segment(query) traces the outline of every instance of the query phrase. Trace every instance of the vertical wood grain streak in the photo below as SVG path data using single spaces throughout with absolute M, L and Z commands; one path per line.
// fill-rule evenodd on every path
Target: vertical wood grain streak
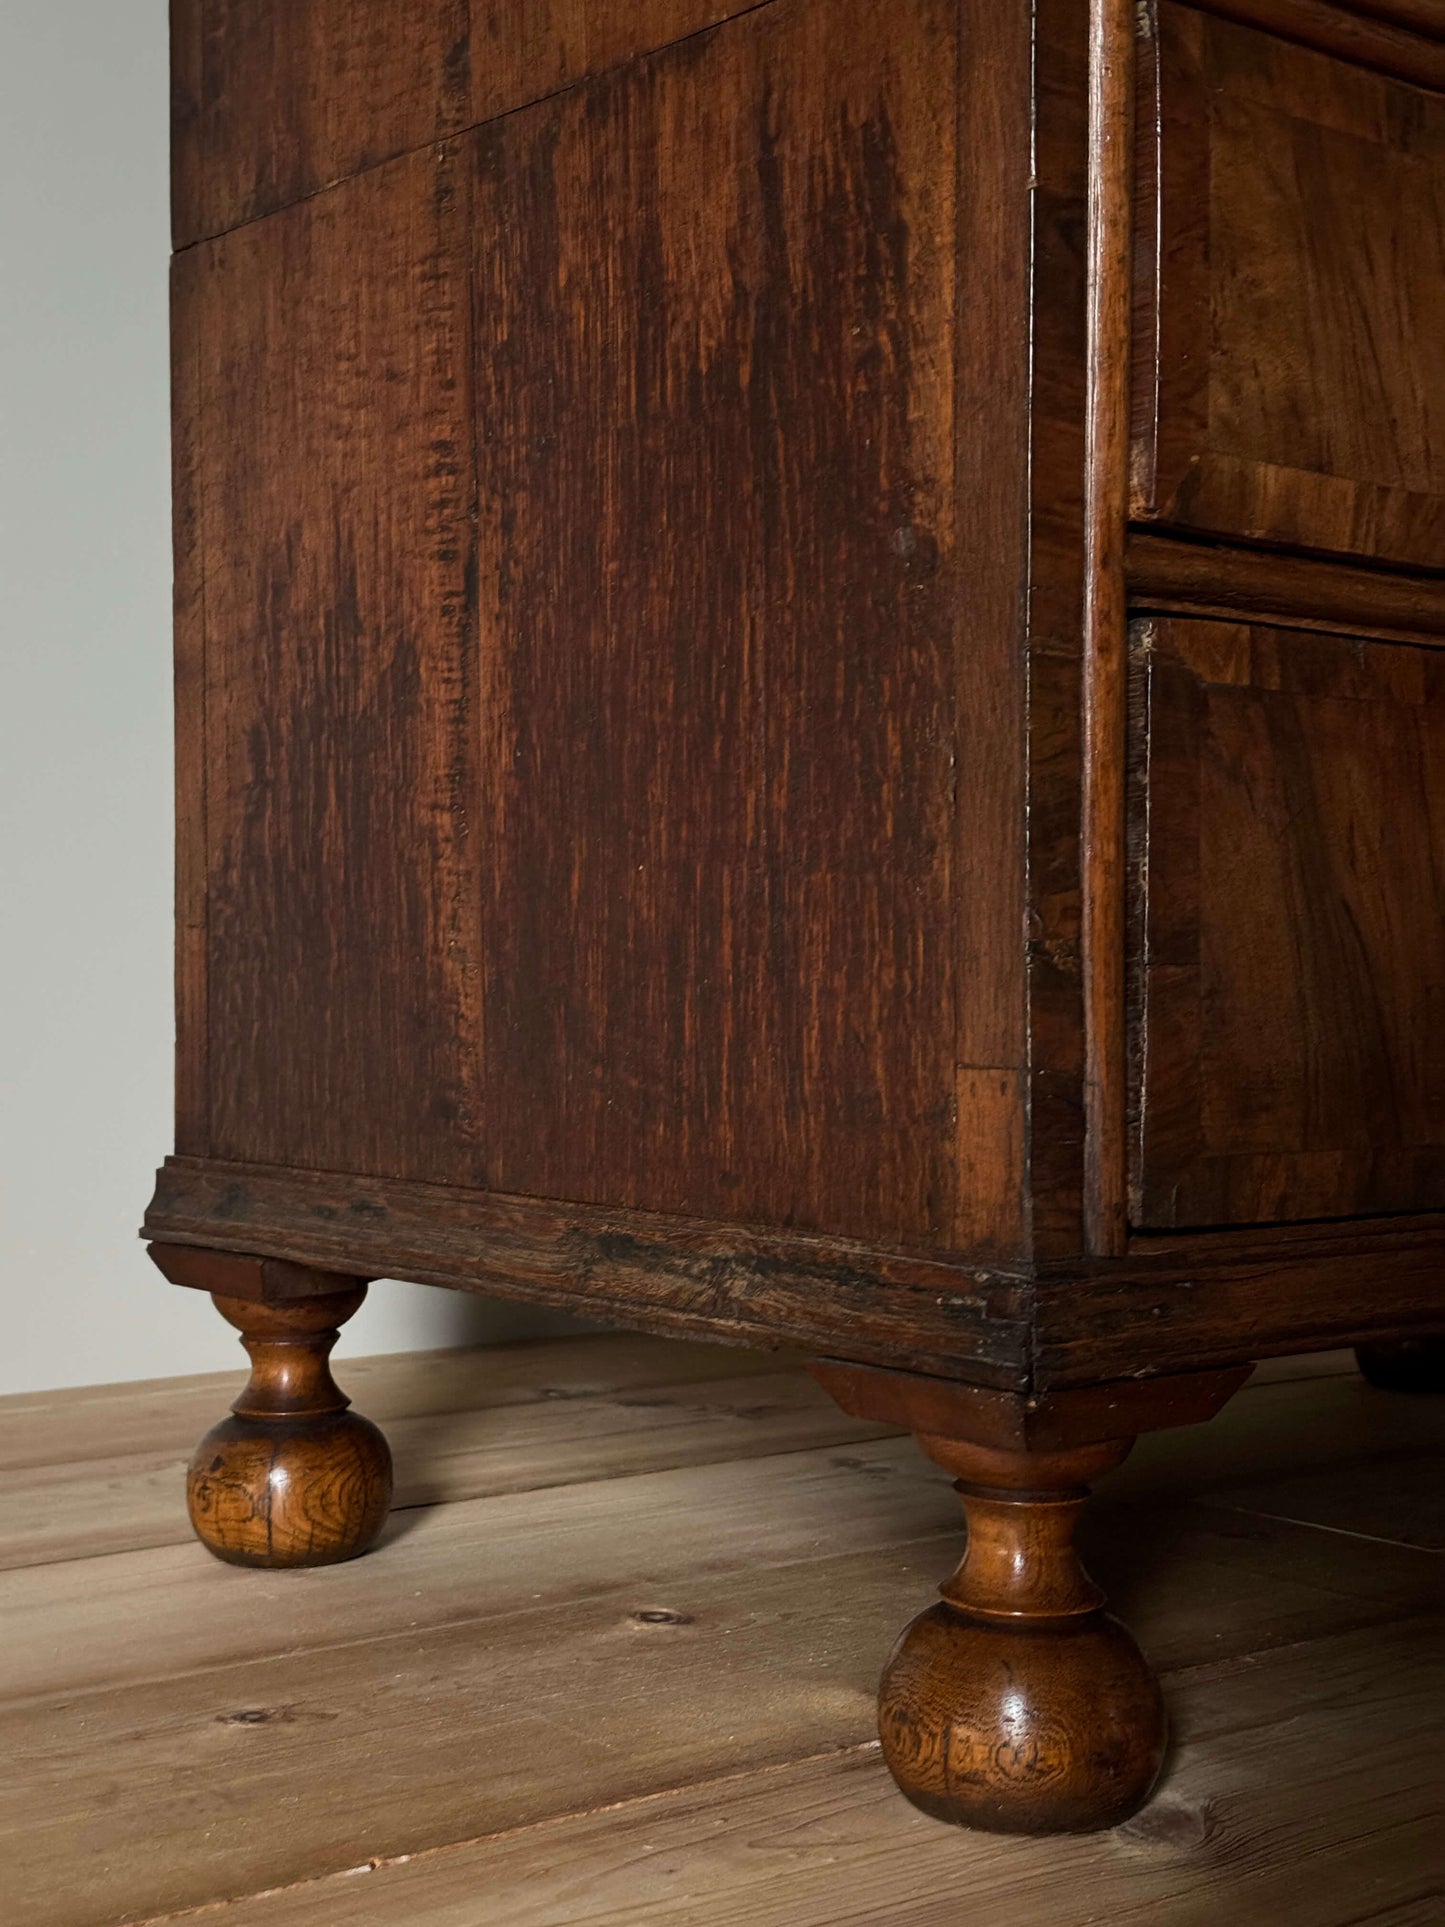
M 199 250 L 206 604 L 211 1150 L 260 1161 L 441 1182 L 475 1182 L 479 1106 L 476 809 L 474 490 L 462 167 L 454 147 L 413 156 Z
M 955 1221 L 955 1152 L 954 959 L 950 781 L 958 682 L 954 489 L 955 10 L 950 0 L 849 0 L 826 10 L 785 0 L 491 126 L 472 138 L 481 530 L 484 888 L 489 1183 L 515 1193 L 853 1235 L 947 1241 Z
M 1027 1232 L 1023 1183 L 1027 1036 L 1025 823 L 1027 818 L 1026 665 L 1030 469 L 1029 452 L 1032 20 L 1028 8 L 1007 8 L 981 17 L 973 30 L 959 35 L 957 236 L 955 269 L 956 499 L 971 511 L 958 518 L 959 579 L 953 876 L 959 953 L 971 966 L 957 970 L 957 1203 L 954 1236 L 957 1246 L 1008 1258 L 1022 1251 Z
M 1132 0 L 1093 0 L 1090 25 L 1090 143 L 1087 245 L 1089 351 L 1085 509 L 1083 872 L 1082 938 L 1086 1037 L 1085 1122 L 1085 1231 L 1090 1251 L 1099 1256 L 1121 1254 L 1125 1230 L 1127 1091 L 1124 992 L 1125 756 L 1126 725 L 1126 597 L 1124 564 L 1130 431 L 1129 398 L 1130 295 L 1132 270 L 1130 205 L 1131 107 L 1135 22 Z
M 209 1151 L 207 940 L 206 736 L 204 558 L 201 533 L 199 313 L 196 264 L 182 257 L 172 263 L 171 281 L 172 514 L 175 750 L 175 911 L 176 1133 L 178 1149 L 199 1156 Z

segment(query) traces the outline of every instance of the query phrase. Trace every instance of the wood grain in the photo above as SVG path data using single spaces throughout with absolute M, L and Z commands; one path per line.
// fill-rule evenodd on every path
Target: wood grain
M 1066 1262 L 1040 1271 L 1033 1298 L 1034 1382 L 1045 1387 L 1096 1383 L 1137 1370 L 1141 1332 L 1147 1331 L 1148 1356 L 1155 1371 L 1183 1371 L 1286 1351 L 1439 1331 L 1445 1326 L 1438 1286 L 1442 1219 L 1426 1214 L 1331 1224 L 1210 1230 L 1194 1234 L 1141 1233 L 1132 1237 L 1126 1261 L 1083 1266 Z
M 709 28 L 730 7 L 559 5 L 473 20 L 470 63 L 515 108 L 517 76 L 556 96 L 433 152 L 364 161 L 369 172 L 189 252 L 187 326 L 202 341 L 203 547 L 209 573 L 208 820 L 181 818 L 211 982 L 182 1012 L 186 1102 L 217 1111 L 206 1154 L 870 1238 L 1019 1263 L 1026 1244 L 1024 949 L 1025 681 L 1019 649 L 1027 568 L 1031 55 L 1026 22 L 1002 22 L 960 47 L 944 0 L 914 0 L 901 16 L 857 0 L 836 28 L 794 0 Z M 280 60 L 299 112 L 371 113 L 362 69 L 401 20 L 352 35 L 324 78 L 306 64 L 324 40 L 321 8 L 280 27 L 261 6 L 205 17 L 204 58 L 233 66 L 237 115 Z M 472 576 L 472 436 L 481 464 L 480 556 Z M 960 487 L 995 506 L 955 528 Z M 181 640 L 185 673 L 200 679 L 205 640 Z M 468 412 L 468 337 L 481 384 Z M 427 94 L 398 69 L 396 100 Z
M 1185 4 L 1247 26 L 1253 26 L 1359 66 L 1421 86 L 1445 90 L 1445 11 L 1438 0 L 1184 0 Z
M 342 1325 L 364 1301 L 366 1285 L 272 1306 L 212 1294 L 217 1311 L 239 1331 L 252 1364 L 251 1377 L 225 1417 L 200 1439 L 187 1466 L 187 1505 L 192 1527 L 206 1548 L 226 1563 L 247 1567 L 296 1568 L 331 1564 L 357 1557 L 369 1548 L 386 1522 L 393 1494 L 392 1459 L 385 1437 L 373 1423 L 348 1409 L 349 1401 L 330 1374 L 328 1358 Z
M 667 1576 L 684 1568 L 738 1567 L 743 1547 L 762 1569 L 821 1551 L 805 1537 L 829 1517 L 829 1554 L 857 1556 L 883 1537 L 899 1544 L 942 1535 L 947 1549 L 957 1546 L 958 1501 L 911 1444 L 856 1425 L 852 1439 L 815 1437 L 805 1449 L 748 1453 L 748 1421 L 737 1412 L 691 1460 L 680 1407 L 660 1398 L 634 1410 L 632 1460 L 612 1455 L 606 1493 L 572 1476 L 584 1465 L 581 1425 L 558 1404 L 535 1416 L 513 1409 L 503 1420 L 495 1456 L 520 1468 L 544 1455 L 561 1473 L 546 1487 L 468 1493 L 446 1479 L 440 1459 L 448 1441 L 438 1434 L 417 1459 L 437 1501 L 387 1526 L 378 1557 L 313 1574 L 231 1576 L 188 1543 L 9 1570 L 0 1585 L 17 1661 L 6 1669 L 0 1700 L 20 1704 L 80 1691 L 99 1693 L 302 1653 L 340 1652 L 361 1642 L 434 1635 L 455 1627 L 560 1612 L 574 1599 L 639 1608 L 668 1602 Z M 1395 1610 L 1420 1598 L 1409 1568 L 1387 1558 L 1380 1584 Z M 593 1406 L 603 1458 L 610 1454 L 608 1410 Z M 1307 1595 L 1286 1585 L 1276 1592 L 1281 1609 L 1298 1609 Z M 1241 1557 L 1239 1586 L 1260 1564 L 1256 1553 Z M 479 1437 L 487 1414 L 477 1407 L 463 1416 Z M 783 1397 L 808 1383 L 795 1368 Z M 47 1624 L 65 1626 L 63 1642 L 45 1638 Z M 109 1591 L 97 1593 L 96 1573 L 104 1570 Z
M 1088 304 L 1089 8 L 1077 0 L 1043 0 L 1034 15 L 1032 240 L 1028 314 L 1031 416 L 1028 535 L 1026 904 L 1025 920 L 1029 1025 L 1028 1198 L 1032 1251 L 1039 1258 L 1085 1251 L 1085 1016 L 1082 960 L 1083 660 Z
M 177 249 L 276 210 L 353 174 L 457 131 L 470 118 L 469 0 L 215 0 L 177 0 L 172 9 L 173 235 Z
M 1090 36 L 1088 241 L 1087 431 L 1084 530 L 1082 854 L 1082 947 L 1085 1035 L 1085 1246 L 1093 1255 L 1118 1256 L 1126 1238 L 1127 1170 L 1127 1048 L 1124 1028 L 1127 657 L 1125 554 L 1130 391 L 1131 159 L 1136 23 L 1132 0 L 1092 0 Z
M 858 1236 L 949 1243 L 955 1211 L 953 1041 L 919 1014 L 951 1008 L 959 934 L 951 891 L 950 770 L 955 749 L 952 369 L 955 23 L 945 0 L 844 0 L 840 8 L 779 4 L 483 131 L 474 144 L 482 611 L 485 1014 L 489 1183 L 499 1191 Z
M 210 2 L 177 8 L 178 191 L 231 197 L 233 231 L 188 247 L 177 270 L 181 1147 L 152 1204 L 150 1233 L 197 1249 L 497 1291 L 657 1329 L 806 1347 L 1003 1388 L 1085 1383 L 1298 1345 L 1395 1336 L 1438 1315 L 1426 1225 L 1321 1244 L 1150 1248 L 1097 1224 L 1119 1138 L 1120 902 L 1118 691 L 1085 648 L 1087 518 L 1105 506 L 1118 548 L 1120 452 L 1097 437 L 1089 501 L 1089 5 L 1069 0 L 960 16 L 950 0 L 553 2 L 543 7 L 351 9 Z M 1139 114 L 1142 205 L 1162 177 L 1165 226 L 1140 256 L 1135 484 L 1238 460 L 1297 511 L 1301 547 L 1349 549 L 1334 624 L 1360 627 L 1371 600 L 1428 625 L 1440 555 L 1421 561 L 1442 420 L 1420 347 L 1435 307 L 1439 104 L 1384 72 L 1165 1 L 1159 90 Z M 1270 567 L 1276 524 L 1231 513 L 1187 532 L 1230 546 L 1229 607 L 1299 623 L 1337 592 L 1303 553 Z M 1093 349 L 1095 421 L 1119 440 L 1124 222 L 1096 220 Z M 1208 1098 L 1188 995 L 1152 1010 L 1182 1144 Z M 1122 201 L 1124 101 L 1116 87 L 1094 117 L 1095 212 Z M 1294 1146 L 1290 1196 L 1262 1183 L 1271 1210 L 1330 1199 L 1340 1146 Z M 1308 284 L 1328 352 L 1299 361 L 1295 286 Z M 1382 0 L 1352 16 L 1423 37 L 1416 0 Z M 1193 872 L 1181 856 L 1152 901 L 1182 929 Z M 1367 1196 L 1433 1202 L 1428 1158 Z M 1094 566 L 1117 634 L 1121 571 L 1095 540 Z M 1294 248 L 1309 259 L 1284 292 L 1257 276 Z M 1188 783 L 1162 813 L 1161 831 L 1188 842 Z M 1419 975 L 1422 943 L 1376 946 Z M 1108 12 L 1122 55 L 1135 21 Z
M 472 5 L 472 120 L 483 122 L 758 8 L 769 0 L 493 0 L 486 6 Z
M 194 274 L 205 383 L 199 425 L 205 555 L 210 1126 L 212 1153 L 466 1183 L 477 1179 L 478 883 L 473 843 L 477 782 L 472 462 L 464 259 L 466 173 L 449 151 L 412 158 L 205 247 Z
M 1031 471 L 1028 408 L 1031 374 L 1029 243 L 1033 186 L 1032 21 L 1024 9 L 977 9 L 959 39 L 955 296 L 955 491 L 970 512 L 956 518 L 958 606 L 955 658 L 952 879 L 955 892 L 954 940 L 969 962 L 954 974 L 957 1043 L 955 1244 L 1007 1265 L 1025 1255 L 1030 1241 L 1026 1131 L 1029 1053 L 1027 959 L 1021 939 L 1027 908 L 1028 736 L 1027 657 Z
M 179 830 L 175 840 L 175 1020 L 176 1030 L 175 1147 L 201 1157 L 209 1151 L 207 935 L 208 893 L 205 569 L 201 522 L 200 432 L 203 412 L 201 318 L 196 260 L 177 257 L 170 271 L 173 614 L 174 651 L 175 817 Z
M 561 1305 L 663 1332 L 705 1331 L 725 1342 L 770 1344 L 792 1333 L 803 1348 L 1005 1388 L 1104 1382 L 1138 1372 L 1141 1330 L 1154 1371 L 1173 1371 L 1440 1327 L 1439 1254 L 1445 1219 L 1430 1216 L 1170 1237 L 1151 1234 L 1133 1238 L 1125 1261 L 1086 1261 L 1074 1255 L 1039 1267 L 1033 1289 L 1018 1274 L 978 1273 L 901 1256 L 631 1214 L 594 1213 L 428 1187 L 353 1183 L 340 1178 L 172 1160 L 160 1175 L 152 1234 L 274 1255 L 314 1266 L 359 1261 L 370 1272 Z
M 161 1170 L 146 1233 L 165 1242 L 270 1255 L 316 1266 L 359 1265 L 366 1274 L 479 1290 L 568 1308 L 603 1323 L 611 1320 L 658 1333 L 703 1331 L 734 1345 L 792 1343 L 815 1350 L 845 1350 L 923 1369 L 958 1368 L 983 1383 L 1015 1386 L 1027 1380 L 1026 1288 L 1020 1274 L 972 1269 L 869 1246 L 642 1213 L 605 1211 L 451 1188 L 362 1181 L 332 1174 L 280 1172 L 264 1167 L 172 1160 Z
M 1102 1611 L 1105 1596 L 1085 1569 L 1073 1541 L 1092 1483 L 1128 1455 L 1129 1437 L 1060 1450 L 999 1450 L 954 1437 L 919 1433 L 919 1445 L 953 1477 L 969 1524 L 963 1561 L 940 1588 L 940 1600 L 906 1626 L 885 1667 L 879 1690 L 879 1739 L 890 1772 L 908 1799 L 932 1817 L 991 1832 L 1055 1835 L 1115 1828 L 1139 1810 L 1159 1775 L 1166 1748 L 1167 1720 L 1160 1685 L 1126 1627 Z
M 0 1701 L 21 1704 L 302 1652 L 347 1647 L 385 1636 L 433 1632 L 455 1623 L 565 1606 L 584 1570 L 589 1596 L 666 1598 L 649 1546 L 615 1529 L 614 1498 L 588 1497 L 565 1476 L 549 1487 L 475 1497 L 460 1495 L 389 1522 L 374 1558 L 309 1578 L 252 1573 L 241 1583 L 187 1542 L 8 1569 L 0 1578 L 10 1651 Z M 1412 1547 L 1365 1535 L 1378 1522 L 1418 1535 L 1414 1522 L 1438 1478 L 1439 1426 L 1432 1433 L 1433 1454 L 1412 1446 L 1408 1459 L 1377 1410 L 1367 1457 L 1353 1461 L 1348 1446 L 1327 1461 L 1284 1425 L 1297 1404 L 1211 1449 L 1195 1431 L 1143 1440 L 1084 1524 L 1089 1564 L 1124 1611 L 1148 1620 L 1150 1655 L 1165 1669 L 1197 1664 L 1212 1639 L 1231 1655 L 1430 1610 L 1440 1599 L 1437 1564 Z M 691 1559 L 736 1536 L 763 1562 L 792 1557 L 800 1524 L 827 1516 L 835 1554 L 893 1538 L 918 1560 L 911 1610 L 959 1549 L 958 1499 L 910 1441 L 869 1437 L 796 1452 L 670 1465 L 662 1452 L 618 1475 L 637 1482 L 643 1519 L 674 1509 L 670 1557 Z M 1282 1439 L 1298 1493 L 1337 1493 L 1328 1524 L 1362 1542 L 1343 1563 L 1330 1533 L 1252 1511 L 1253 1441 Z M 1182 1588 L 1161 1608 L 1149 1602 L 1160 1549 L 1208 1583 L 1191 1605 Z M 1393 1478 L 1399 1504 L 1382 1520 L 1377 1501 L 1383 1477 Z M 541 1435 L 529 1428 L 517 1449 L 532 1455 Z M 713 1448 L 728 1452 L 733 1440 L 719 1431 Z M 1152 1563 L 1136 1549 L 1146 1540 L 1157 1549 Z
M 396 1458 L 394 1505 L 399 1510 L 456 1502 L 480 1495 L 631 1476 L 662 1466 L 709 1461 L 723 1454 L 739 1459 L 830 1446 L 846 1449 L 879 1433 L 875 1425 L 838 1414 L 819 1389 L 790 1377 L 761 1392 L 749 1376 L 690 1385 L 662 1385 L 566 1399 L 560 1416 L 544 1398 L 529 1414 L 512 1412 L 505 1425 L 482 1407 L 388 1418 L 386 1431 Z M 180 1433 L 172 1423 L 163 1438 L 129 1452 L 96 1456 L 96 1441 L 57 1464 L 31 1465 L 9 1472 L 0 1517 L 0 1569 L 186 1543 L 189 1534 L 184 1505 L 185 1472 L 197 1428 Z M 365 1385 L 346 1370 L 346 1383 L 362 1397 Z
M 1445 1203 L 1445 1071 L 1438 1006 L 1445 989 L 1445 924 L 1439 909 L 1445 860 L 1445 797 L 1436 778 L 1445 752 L 1445 676 L 1438 653 L 1243 625 L 1163 620 L 1141 629 L 1138 673 L 1148 682 L 1147 916 L 1133 1219 L 1139 1226 L 1210 1225 L 1428 1209 Z
M 735 1839 L 730 1794 L 768 1790 L 821 1740 L 857 1749 L 871 1727 L 870 1680 L 899 1608 L 922 1601 L 957 1524 L 954 1496 L 899 1440 L 450 1505 L 424 1517 L 381 1558 L 306 1574 L 231 1574 L 193 1551 L 126 1555 L 0 1577 L 12 1665 L 0 1725 L 8 1900 L 29 1927 L 77 1927 L 235 1896 L 238 1910 L 304 1907 L 301 1919 L 425 1920 L 437 1868 L 499 1855 L 497 1878 L 473 1877 L 466 1904 L 496 1892 L 499 1920 L 511 1917 L 510 1856 L 529 1846 L 542 1919 L 560 1880 L 595 1887 L 586 1809 L 609 1805 L 599 1850 L 611 1866 L 621 1839 L 655 1840 L 661 1806 L 634 1836 L 617 1760 L 634 1761 L 633 1789 L 676 1787 L 678 1770 L 701 1782 L 714 1836 Z M 1391 1822 L 1391 1884 L 1373 1889 L 1381 1905 L 1408 1902 L 1424 1849 L 1429 1750 L 1411 1737 L 1437 1719 L 1430 1676 L 1433 1623 L 1390 1624 L 1425 1607 L 1439 1582 L 1428 1554 L 1357 1537 L 1372 1501 L 1366 1480 L 1324 1533 L 1233 1509 L 1240 1469 L 1272 1449 L 1249 1415 L 1279 1400 L 1278 1439 L 1302 1448 L 1408 1450 L 1437 1404 L 1378 1393 L 1335 1371 L 1244 1391 L 1212 1427 L 1142 1443 L 1163 1455 L 1146 1504 L 1100 1505 L 1090 1531 L 1089 1563 L 1131 1613 L 1159 1666 L 1184 1740 L 1162 1802 L 1125 1834 L 1019 1852 L 1008 1878 L 1038 1882 L 1045 1911 L 1062 1863 L 1095 1904 L 1105 1878 L 1143 1921 L 1162 1892 L 1219 1906 L 1222 1893 L 1290 1897 L 1316 1853 L 1327 1857 L 1329 1892 L 1382 1872 L 1372 1850 L 1379 1794 Z M 789 1821 L 766 1887 L 839 1905 L 839 1827 L 816 1846 Z M 894 1795 L 886 1819 L 915 1852 L 936 1838 L 953 1918 L 994 1849 L 912 1829 Z M 1181 1506 L 1163 1459 L 1184 1449 L 1196 1489 L 1225 1473 L 1228 1505 Z M 376 1367 L 367 1400 L 381 1411 L 417 1384 L 414 1360 Z M 628 1854 L 627 1885 L 595 1893 L 649 1902 L 662 1859 Z M 528 1812 L 578 1816 L 436 1856 Z M 1373 1435 L 1332 1424 L 1345 1394 L 1378 1405 Z M 534 1400 L 505 1414 L 570 1422 L 569 1400 Z M 867 1861 L 887 1843 L 873 1834 L 849 1884 L 868 1919 Z M 330 1882 L 327 1875 L 401 1852 L 409 1866 Z M 498 1762 L 480 1779 L 457 1763 L 459 1729 L 472 1758 Z M 1289 1884 L 1266 1848 L 1288 1834 Z M 717 1888 L 721 1919 L 735 1900 L 731 1874 Z M 675 1703 L 690 1713 L 675 1726 L 657 1711 Z
M 359 1403 L 380 1422 L 509 1408 L 518 1404 L 563 1402 L 725 1381 L 768 1380 L 798 1367 L 795 1355 L 691 1344 L 627 1333 L 587 1334 L 585 1338 L 537 1339 L 391 1355 L 346 1357 L 343 1369 Z M 54 1470 L 72 1461 L 90 1459 L 98 1437 L 117 1455 L 172 1452 L 196 1435 L 235 1388 L 235 1373 L 208 1373 L 138 1382 L 0 1396 L 0 1474 L 31 1468 Z
M 1141 396 L 1153 399 L 1155 419 L 1136 420 L 1135 514 L 1204 530 L 1439 569 L 1445 550 L 1445 380 L 1438 361 L 1418 354 L 1445 302 L 1445 102 L 1390 78 L 1165 1 L 1157 24 L 1157 96 L 1142 115 L 1146 146 L 1157 127 L 1157 193 L 1158 230 L 1144 245 Z
M 1223 544 L 1180 541 L 1142 528 L 1129 535 L 1126 556 L 1131 600 L 1137 613 L 1188 613 L 1436 646 L 1445 645 L 1445 579 L 1362 567 Z
M 1180 1684 L 1175 1701 L 1195 1740 L 1174 1762 L 1159 1802 L 1135 1823 L 1103 1839 L 1032 1841 L 975 1838 L 966 1845 L 901 1804 L 873 1748 L 699 1785 L 597 1814 L 578 1814 L 531 1831 L 240 1902 L 230 1910 L 238 1927 L 308 1927 L 322 1908 L 333 1927 L 552 1927 L 559 1921 L 602 1927 L 623 1918 L 639 1927 L 770 1927 L 781 1915 L 798 1927 L 891 1921 L 906 1893 L 909 1927 L 955 1927 L 961 1911 L 1046 1927 L 1083 1927 L 1102 1916 L 1135 1927 L 1215 1927 L 1223 1913 L 1296 1927 L 1431 1927 L 1438 1914 L 1433 1859 L 1437 1815 L 1428 1757 L 1439 1692 L 1426 1622 L 1308 1646 L 1245 1668 L 1209 1669 Z M 1416 1667 L 1429 1666 L 1422 1704 Z
M 177 249 L 279 210 L 377 165 L 569 87 L 597 73 L 751 10 L 759 0 L 487 0 L 205 0 L 178 0 L 172 11 L 173 87 L 173 230 Z

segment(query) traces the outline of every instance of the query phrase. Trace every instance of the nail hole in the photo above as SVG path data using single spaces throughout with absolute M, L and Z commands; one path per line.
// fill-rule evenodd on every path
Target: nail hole
M 634 1612 L 631 1616 L 632 1623 L 650 1626 L 656 1625 L 663 1626 L 688 1625 L 695 1622 L 692 1615 L 668 1609 L 641 1609 Z

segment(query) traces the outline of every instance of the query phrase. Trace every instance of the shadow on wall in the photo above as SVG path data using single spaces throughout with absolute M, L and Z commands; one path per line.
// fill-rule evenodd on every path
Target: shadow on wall
M 365 1307 L 345 1328 L 336 1356 L 363 1356 L 394 1350 L 436 1349 L 508 1342 L 525 1338 L 585 1335 L 601 1328 L 569 1314 L 534 1305 L 479 1296 L 455 1290 L 378 1280 L 371 1286 Z

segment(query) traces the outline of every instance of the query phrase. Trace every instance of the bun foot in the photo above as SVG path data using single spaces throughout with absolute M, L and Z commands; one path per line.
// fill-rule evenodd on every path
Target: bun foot
M 989 1624 L 941 1603 L 924 1612 L 905 1630 L 887 1665 L 880 1688 L 879 1727 L 884 1755 L 896 1784 L 912 1803 L 936 1819 L 987 1831 L 1038 1834 L 1093 1831 L 1119 1825 L 1141 1806 L 1159 1774 L 1167 1727 L 1160 1689 L 1132 1637 L 1120 1623 L 1102 1612 L 1052 1626 Z
M 1249 1366 L 1027 1395 L 833 1360 L 817 1360 L 809 1368 L 845 1409 L 855 1416 L 908 1426 L 927 1455 L 953 1476 L 969 1525 L 964 1559 L 940 1589 L 942 1600 L 910 1623 L 887 1662 L 879 1693 L 879 1729 L 884 1757 L 899 1788 L 914 1805 L 936 1819 L 985 1831 L 1033 1834 L 1092 1832 L 1118 1826 L 1148 1799 L 1164 1759 L 1168 1727 L 1160 1688 L 1131 1634 L 1103 1610 L 1104 1597 L 1079 1560 L 1074 1536 L 1092 1484 L 1126 1458 L 1137 1429 L 1197 1423 L 1211 1416 L 1248 1377 Z
M 328 1360 L 342 1323 L 358 1309 L 365 1296 L 365 1283 L 247 1260 L 203 1258 L 161 1247 L 156 1260 L 178 1283 L 222 1277 L 293 1294 L 269 1300 L 211 1292 L 217 1309 L 239 1332 L 253 1365 L 250 1380 L 227 1417 L 203 1438 L 188 1467 L 187 1496 L 191 1525 L 206 1548 L 227 1563 L 273 1568 L 321 1566 L 350 1559 L 368 1550 L 385 1524 L 392 1496 L 392 1462 L 387 1442 L 375 1424 L 347 1410 L 349 1402 L 331 1375 Z
M 369 1420 L 346 1411 L 289 1425 L 234 1416 L 221 1422 L 199 1443 L 188 1470 L 187 1501 L 192 1526 L 207 1549 L 227 1563 L 274 1568 L 316 1566 L 351 1559 L 370 1548 L 388 1517 L 392 1486 L 391 1455 L 384 1436 Z

